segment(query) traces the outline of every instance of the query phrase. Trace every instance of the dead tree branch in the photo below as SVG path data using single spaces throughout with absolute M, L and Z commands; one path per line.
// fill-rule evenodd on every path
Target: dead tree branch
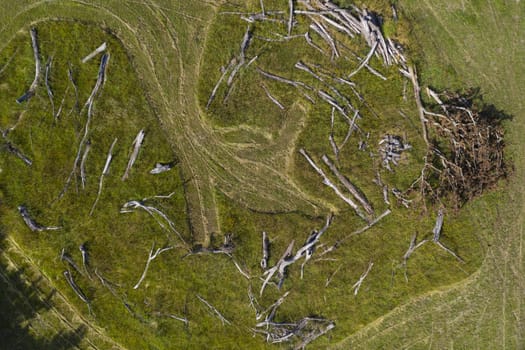
M 336 194 L 338 196 L 352 208 L 356 213 L 360 217 L 367 221 L 367 219 L 361 211 L 356 203 L 349 198 L 345 196 L 337 186 L 331 182 L 331 181 L 326 175 L 322 169 L 314 162 L 304 149 L 301 148 L 299 151 L 306 159 L 311 166 L 323 179 L 323 184 L 331 188 Z
M 37 231 L 41 232 L 42 231 L 57 230 L 61 229 L 61 227 L 55 226 L 45 226 L 38 224 L 35 220 L 31 218 L 27 209 L 24 205 L 18 205 L 18 210 L 25 223 L 30 229 L 32 231 Z
M 231 322 L 226 319 L 219 311 L 201 296 L 197 294 L 196 297 L 204 304 L 219 318 L 223 325 L 226 324 L 231 325 Z
M 70 286 L 80 299 L 87 305 L 89 313 L 91 314 L 92 313 L 91 308 L 91 302 L 88 298 L 80 288 L 75 282 L 70 272 L 68 271 L 64 271 L 64 275 L 66 280 Z
M 152 247 L 149 253 L 147 261 L 143 272 L 141 276 L 136 284 L 133 288 L 134 289 L 138 289 L 138 288 L 146 276 L 147 272 L 148 272 L 149 266 L 152 260 L 156 259 L 160 254 L 164 252 L 174 248 L 173 246 L 163 247 L 165 248 L 158 248 L 154 253 L 155 243 L 156 242 L 153 242 Z
M 21 104 L 22 102 L 29 101 L 30 98 L 34 96 L 38 83 L 40 79 L 41 71 L 41 63 L 39 55 L 39 49 L 36 30 L 35 28 L 31 28 L 30 32 L 33 51 L 35 62 L 35 77 L 27 92 L 16 100 L 17 103 Z
M 90 216 L 92 215 L 99 200 L 102 190 L 104 177 L 108 175 L 109 174 L 109 170 L 113 155 L 113 150 L 116 143 L 117 142 L 117 138 L 116 137 L 109 149 L 105 164 L 99 180 L 99 185 L 97 195 L 95 200 L 90 211 Z
M 357 295 L 362 283 L 369 273 L 371 269 L 374 264 L 373 262 L 370 262 L 367 269 L 361 276 L 357 282 L 352 286 L 352 288 L 354 291 L 354 295 Z
M 123 173 L 122 181 L 126 180 L 129 176 L 129 172 L 136 160 L 144 139 L 145 134 L 144 129 L 140 130 L 133 142 L 133 150 L 124 174 Z
M 98 54 L 101 53 L 106 50 L 107 46 L 106 42 L 103 43 L 93 51 L 86 56 L 81 60 L 82 63 L 86 63 Z

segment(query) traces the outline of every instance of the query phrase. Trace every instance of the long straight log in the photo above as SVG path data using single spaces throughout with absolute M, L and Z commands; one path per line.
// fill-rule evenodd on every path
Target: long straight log
M 52 109 L 52 114 L 55 119 L 56 119 L 55 110 L 54 100 L 54 96 L 51 88 L 49 82 L 49 77 L 51 70 L 53 58 L 51 57 L 50 57 L 47 62 L 45 68 L 45 75 L 44 82 L 50 102 Z
M 125 172 L 122 177 L 122 181 L 124 181 L 128 178 L 130 169 L 131 169 L 137 158 L 138 154 L 143 142 L 145 134 L 144 129 L 140 130 L 133 142 L 133 150 L 131 155 L 127 166 Z
M 87 305 L 89 313 L 91 314 L 91 302 L 88 298 L 80 288 L 75 282 L 70 272 L 68 271 L 64 271 L 64 275 L 66 280 L 70 286 L 80 299 Z
M 99 186 L 96 198 L 94 202 L 89 215 L 91 216 L 92 215 L 99 200 L 102 191 L 103 185 L 103 181 L 104 177 L 108 175 L 110 166 L 113 156 L 113 150 L 115 145 L 117 141 L 116 137 L 109 150 L 103 170 L 100 176 L 99 182 Z
M 81 60 L 82 63 L 86 63 L 98 54 L 101 53 L 106 50 L 107 46 L 106 42 L 103 43 L 93 51 L 86 56 Z
M 359 217 L 363 218 L 366 221 L 368 221 L 366 217 L 362 214 L 357 204 L 349 198 L 344 195 L 338 187 L 334 184 L 332 182 L 326 175 L 322 169 L 314 162 L 304 149 L 301 148 L 299 151 L 306 159 L 315 171 L 323 178 L 323 184 L 331 188 L 336 194 L 339 197 L 353 209 Z
M 372 207 L 368 201 L 361 193 L 356 186 L 351 183 L 343 174 L 341 174 L 337 168 L 326 155 L 323 155 L 322 158 L 323 161 L 330 169 L 338 179 L 344 186 L 354 197 L 362 205 L 366 212 L 370 215 L 374 215 L 374 211 Z
M 85 164 L 87 160 L 88 155 L 91 148 L 91 144 L 90 140 L 87 140 L 85 145 L 84 150 L 80 164 L 80 172 L 82 188 L 84 189 L 86 184 L 86 177 Z

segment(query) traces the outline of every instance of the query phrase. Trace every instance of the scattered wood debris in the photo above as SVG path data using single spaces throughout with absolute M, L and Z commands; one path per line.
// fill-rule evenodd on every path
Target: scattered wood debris
M 84 106 L 85 108 L 87 105 L 87 119 L 84 128 L 84 133 L 82 138 L 79 143 L 76 156 L 74 161 L 72 170 L 69 175 L 63 188 L 55 200 L 62 198 L 67 191 L 71 182 L 77 171 L 82 152 L 85 146 L 89 133 L 89 128 L 91 123 L 92 117 L 92 108 L 94 99 L 105 80 L 106 70 L 110 57 L 108 52 L 102 56 L 100 64 L 96 83 L 89 97 Z M 77 88 L 72 77 L 71 73 L 69 74 L 71 82 L 74 84 L 76 93 L 78 94 Z
M 111 145 L 109 150 L 103 170 L 100 176 L 99 185 L 97 195 L 95 200 L 90 211 L 90 216 L 92 215 L 99 200 L 102 190 L 104 177 L 108 175 L 109 174 L 109 170 L 113 155 L 113 150 L 115 145 L 117 141 L 116 137 L 115 139 Z
M 253 328 L 254 333 L 262 334 L 266 337 L 266 341 L 273 344 L 289 342 L 296 339 L 296 343 L 293 349 L 303 349 L 310 343 L 319 337 L 325 334 L 336 326 L 334 322 L 323 318 L 315 317 L 305 317 L 295 322 L 265 322 L 260 324 L 262 325 L 254 329 Z
M 233 234 L 226 234 L 224 237 L 224 242 L 221 246 L 217 247 L 204 247 L 199 244 L 192 248 L 190 252 L 183 256 L 185 257 L 190 255 L 209 254 L 224 254 L 230 256 L 230 258 L 235 248 L 235 244 L 233 242 Z
M 133 150 L 124 174 L 122 178 L 122 181 L 126 180 L 129 176 L 129 172 L 136 160 L 144 139 L 145 134 L 144 129 L 140 130 L 133 142 Z
M 283 110 L 286 108 L 272 95 L 271 94 L 266 86 L 266 85 L 261 83 L 261 86 L 265 92 L 265 93 L 270 100 L 282 110 Z
M 138 289 L 138 288 L 146 276 L 147 272 L 148 272 L 149 266 L 152 260 L 156 259 L 160 254 L 164 252 L 174 248 L 173 246 L 163 247 L 165 248 L 158 248 L 155 252 L 154 250 L 155 246 L 155 242 L 153 242 L 151 250 L 150 250 L 146 264 L 142 274 L 138 281 L 133 288 L 134 289 Z
M 31 28 L 30 31 L 31 39 L 35 62 L 35 77 L 32 83 L 27 91 L 20 97 L 15 101 L 20 104 L 23 102 L 29 101 L 30 98 L 34 96 L 38 83 L 40 79 L 41 71 L 41 63 L 39 55 L 39 48 L 37 38 L 37 33 L 35 28 Z
M 304 266 L 310 259 L 315 250 L 315 246 L 318 242 L 320 238 L 326 231 L 332 222 L 333 215 L 331 214 L 327 216 L 325 225 L 319 231 L 313 230 L 306 242 L 295 254 L 292 254 L 293 248 L 295 241 L 292 241 L 281 257 L 273 267 L 264 272 L 263 276 L 266 276 L 261 287 L 260 293 L 261 297 L 266 286 L 276 273 L 279 280 L 277 285 L 279 289 L 282 285 L 286 276 L 286 268 L 299 260 L 304 256 L 305 259 L 301 267 L 301 279 L 303 274 Z
M 231 322 L 229 321 L 212 305 L 201 296 L 197 294 L 196 297 L 204 304 L 219 318 L 223 325 L 226 324 L 231 325 Z
M 24 205 L 18 205 L 18 210 L 23 219 L 25 223 L 30 229 L 32 231 L 40 231 L 58 230 L 62 228 L 58 226 L 45 226 L 41 225 L 31 218 L 27 209 Z
M 107 46 L 106 42 L 103 43 L 93 51 L 86 56 L 81 60 L 82 63 L 86 63 L 98 54 L 101 53 L 106 50 Z
M 384 167 L 390 171 L 392 171 L 390 164 L 391 163 L 397 166 L 403 152 L 412 148 L 410 144 L 403 142 L 402 137 L 395 135 L 387 134 L 382 137 L 379 143 L 379 151 L 381 155 Z
M 170 170 L 175 166 L 176 162 L 174 160 L 173 162 L 165 163 L 156 163 L 154 168 L 150 170 L 149 174 L 154 174 L 154 175 L 162 173 Z
M 412 237 L 409 247 L 405 253 L 403 257 L 403 266 L 405 266 L 406 268 L 407 261 L 414 251 L 419 248 L 427 242 L 428 242 L 428 239 L 424 239 L 418 243 L 417 240 L 417 231 Z

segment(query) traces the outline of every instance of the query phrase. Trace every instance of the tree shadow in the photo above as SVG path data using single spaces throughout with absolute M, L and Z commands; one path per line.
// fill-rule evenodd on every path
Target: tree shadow
M 52 299 L 56 291 L 52 291 L 43 299 L 37 291 L 36 286 L 40 280 L 29 281 L 23 268 L 13 270 L 13 266 L 9 267 L 4 255 L 6 250 L 6 235 L 0 232 L 0 330 L 1 348 L 15 350 L 37 349 L 42 350 L 63 350 L 77 348 L 86 333 L 86 326 L 81 326 L 73 330 L 65 330 L 63 324 L 55 321 L 52 325 L 43 313 L 51 312 L 52 304 Z

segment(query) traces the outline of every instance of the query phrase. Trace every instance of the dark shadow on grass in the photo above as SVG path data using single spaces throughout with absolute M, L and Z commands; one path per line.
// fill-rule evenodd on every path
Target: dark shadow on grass
M 27 281 L 23 268 L 14 270 L 8 267 L 4 256 L 6 248 L 5 235 L 0 232 L 0 348 L 14 350 L 27 350 L 31 349 L 46 350 L 61 350 L 77 348 L 86 332 L 85 326 L 81 326 L 74 330 L 57 329 L 56 325 L 46 324 L 46 317 L 39 317 L 39 315 L 50 310 L 52 306 L 51 301 L 55 291 L 53 291 L 43 300 L 39 295 L 36 288 L 38 281 Z M 46 335 L 37 334 L 33 325 L 45 329 Z

